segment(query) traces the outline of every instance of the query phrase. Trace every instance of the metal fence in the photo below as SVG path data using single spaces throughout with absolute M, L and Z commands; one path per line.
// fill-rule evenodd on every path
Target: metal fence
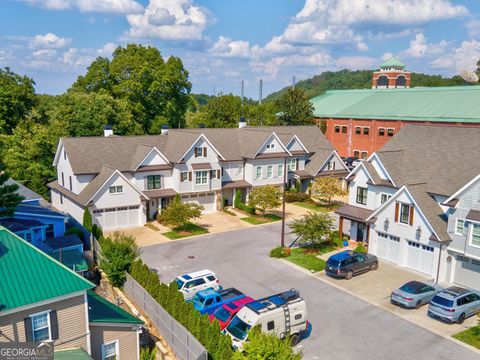
M 154 324 L 162 337 L 167 341 L 177 357 L 182 360 L 208 360 L 208 355 L 207 351 L 195 337 L 184 327 L 177 321 L 139 284 L 128 274 L 123 289 L 129 296 L 143 311 L 150 319 Z

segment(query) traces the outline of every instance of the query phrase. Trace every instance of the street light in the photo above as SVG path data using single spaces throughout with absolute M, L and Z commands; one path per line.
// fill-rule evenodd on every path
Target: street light
M 287 170 L 288 172 L 287 165 L 287 158 L 285 155 L 284 159 L 284 163 L 283 167 L 284 167 L 283 182 L 283 186 L 282 207 L 282 214 L 281 235 L 281 248 L 285 247 L 285 212 L 286 198 L 285 200 L 286 193 L 286 189 L 287 183 L 286 185 L 287 175 Z

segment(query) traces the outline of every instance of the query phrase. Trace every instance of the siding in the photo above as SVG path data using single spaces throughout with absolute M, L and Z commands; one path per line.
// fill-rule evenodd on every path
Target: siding
M 29 315 L 40 312 L 50 310 L 56 310 L 58 319 L 59 331 L 59 338 L 54 342 L 55 349 L 65 349 L 79 347 L 87 350 L 87 333 L 85 298 L 83 294 L 78 296 L 44 305 L 26 310 L 10 314 L 4 316 L 0 316 L 0 342 L 5 342 L 16 341 L 25 342 L 26 340 L 24 321 Z
M 102 344 L 118 340 L 119 342 L 119 360 L 129 360 L 138 359 L 137 354 L 138 349 L 137 332 L 132 330 L 132 326 L 123 327 L 113 326 L 90 325 L 91 335 L 92 358 L 96 360 L 101 360 L 101 352 Z

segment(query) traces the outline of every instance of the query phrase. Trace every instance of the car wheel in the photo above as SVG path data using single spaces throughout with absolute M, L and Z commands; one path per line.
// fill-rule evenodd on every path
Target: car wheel
M 297 345 L 300 341 L 300 338 L 298 334 L 293 334 L 290 338 L 291 346 L 293 347 Z
M 463 323 L 465 319 L 465 313 L 462 313 L 459 317 L 457 321 L 458 324 L 463 324 Z
M 352 271 L 348 271 L 346 274 L 345 279 L 348 280 L 352 279 L 353 275 L 353 272 Z
M 415 305 L 415 309 L 419 309 L 422 305 L 422 304 L 421 300 L 418 300 Z
M 371 270 L 377 270 L 378 268 L 378 264 L 379 263 L 375 262 L 371 264 L 370 269 Z

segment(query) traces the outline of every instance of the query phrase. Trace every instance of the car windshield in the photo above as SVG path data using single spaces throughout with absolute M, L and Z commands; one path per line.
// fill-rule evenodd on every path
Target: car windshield
M 185 283 L 185 282 L 180 280 L 180 279 L 177 278 L 176 280 L 177 286 L 179 290 L 182 288 Z
M 223 322 L 225 322 L 230 318 L 230 314 L 232 313 L 222 306 L 215 311 L 214 316 L 219 320 Z
M 405 284 L 401 287 L 400 288 L 401 291 L 412 294 L 417 294 L 421 292 L 421 288 L 422 290 L 425 286 L 425 284 L 419 282 L 413 281 Z
M 247 333 L 251 327 L 251 326 L 245 323 L 236 316 L 235 316 L 230 323 L 227 328 L 227 331 L 236 338 L 243 340 L 247 337 Z
M 329 259 L 327 262 L 327 264 L 335 268 L 337 268 L 341 266 L 342 262 L 334 259 Z
M 437 295 L 433 297 L 432 302 L 433 302 L 440 305 L 450 308 L 453 306 L 453 300 L 451 300 L 445 299 L 445 298 L 438 295 Z
M 200 294 L 196 294 L 193 299 L 193 304 L 198 307 L 202 307 L 205 300 Z

